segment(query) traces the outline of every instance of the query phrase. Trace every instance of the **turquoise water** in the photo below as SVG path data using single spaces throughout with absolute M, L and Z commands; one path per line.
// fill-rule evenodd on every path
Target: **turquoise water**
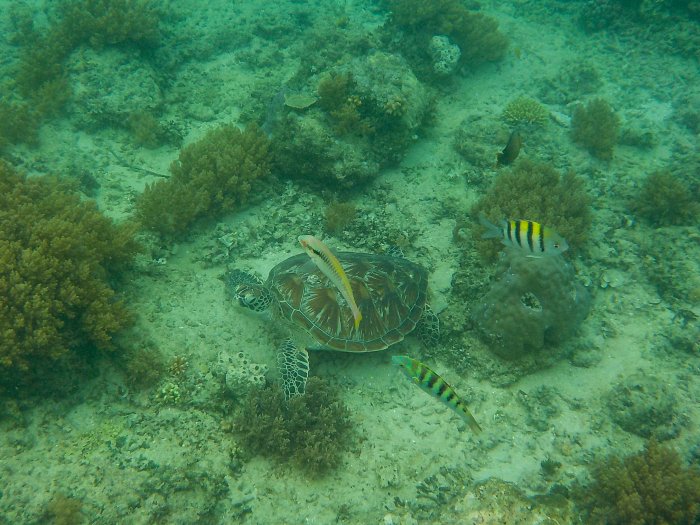
M 0 10 L 0 159 L 0 257 L 0 523 L 248 523 L 252 524 L 695 523 L 700 519 L 698 412 L 700 356 L 700 149 L 700 14 L 694 2 L 571 2 L 349 1 L 229 2 L 4 1 Z M 302 256 L 301 234 L 320 238 L 333 256 L 317 264 Z M 407 378 L 391 360 L 400 354 L 418 361 Z

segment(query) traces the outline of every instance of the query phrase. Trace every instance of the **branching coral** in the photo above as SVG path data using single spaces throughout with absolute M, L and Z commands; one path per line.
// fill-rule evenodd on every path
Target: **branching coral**
M 240 436 L 242 445 L 251 453 L 274 457 L 281 461 L 291 461 L 311 475 L 320 475 L 337 466 L 348 439 L 351 427 L 348 409 L 325 381 L 312 376 L 307 382 L 305 395 L 285 401 L 283 393 L 279 386 L 273 385 L 251 391 L 234 421 L 235 429 Z
M 473 67 L 485 62 L 500 60 L 507 47 L 507 38 L 498 29 L 497 21 L 483 14 L 471 12 L 458 0 L 440 0 L 429 2 L 421 0 L 387 0 L 386 3 L 391 12 L 389 27 L 399 29 L 404 33 L 402 37 L 408 45 L 403 45 L 404 49 L 413 49 L 416 54 L 408 59 L 424 64 L 418 69 L 433 73 L 433 59 L 430 54 L 430 42 L 434 35 L 446 35 L 460 50 L 459 65 Z
M 598 463 L 592 470 L 593 482 L 582 490 L 579 498 L 579 505 L 587 516 L 586 523 L 604 525 L 639 525 L 656 524 L 691 525 L 697 523 L 700 518 L 700 472 L 697 467 L 685 467 L 675 449 L 660 446 L 654 441 L 650 441 L 642 452 L 623 459 L 612 457 Z
M 696 222 L 700 216 L 700 180 L 693 188 L 678 176 L 666 171 L 652 173 L 646 177 L 642 184 L 637 199 L 630 205 L 636 212 L 654 225 L 659 226 L 692 224 Z
M 143 226 L 165 237 L 172 237 L 183 233 L 195 220 L 207 216 L 216 216 L 234 209 L 245 201 L 255 181 L 269 174 L 270 168 L 268 155 L 269 141 L 263 132 L 254 124 L 242 132 L 235 125 L 225 125 L 207 133 L 202 139 L 182 149 L 178 161 L 171 165 L 172 177 L 147 186 L 137 203 L 137 215 Z
M 575 249 L 583 245 L 588 236 L 591 222 L 590 199 L 587 194 L 582 179 L 570 172 L 562 176 L 550 165 L 526 160 L 519 160 L 511 170 L 503 171 L 498 175 L 489 191 L 479 200 L 472 210 L 472 214 L 476 217 L 482 212 L 493 222 L 497 223 L 504 219 L 524 219 L 537 221 L 551 228 L 565 238 L 571 248 Z M 504 247 L 498 241 L 478 239 L 477 244 L 478 252 L 487 257 L 492 258 Z M 475 228 L 474 232 L 477 237 L 481 236 L 482 230 Z
M 535 100 L 527 97 L 521 96 L 511 101 L 505 108 L 503 112 L 502 117 L 507 123 L 513 126 L 531 125 L 536 126 L 541 126 L 546 123 L 549 117 L 549 113 L 545 107 Z
M 115 225 L 97 211 L 93 204 L 81 201 L 64 183 L 53 177 L 26 178 L 4 164 L 0 166 L 0 380 L 27 378 L 46 371 L 57 361 L 74 357 L 91 348 L 111 349 L 113 335 L 130 323 L 130 317 L 123 303 L 118 300 L 110 283 L 130 262 L 137 249 L 132 227 Z
M 604 160 L 608 160 L 612 158 L 614 146 L 617 143 L 620 125 L 620 120 L 606 100 L 600 99 L 594 99 L 584 106 L 579 106 L 575 109 L 572 120 L 572 137 L 574 141 L 582 145 L 593 155 Z
M 59 31 L 63 38 L 74 45 L 85 43 L 98 48 L 107 45 L 118 45 L 129 44 L 143 48 L 154 47 L 160 39 L 159 16 L 152 3 L 144 0 L 64 0 L 59 7 Z

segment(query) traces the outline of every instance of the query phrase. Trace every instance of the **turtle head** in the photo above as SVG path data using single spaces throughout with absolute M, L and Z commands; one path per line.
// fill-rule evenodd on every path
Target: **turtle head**
M 243 284 L 239 284 L 234 293 L 240 305 L 250 309 L 256 312 L 263 312 L 269 308 L 271 301 L 271 296 L 269 291 L 264 287 L 260 285 Z
M 261 312 L 267 310 L 271 304 L 272 298 L 270 291 L 265 286 L 260 279 L 253 275 L 244 272 L 240 270 L 232 270 L 223 277 L 228 291 L 238 302 L 239 304 L 256 312 Z

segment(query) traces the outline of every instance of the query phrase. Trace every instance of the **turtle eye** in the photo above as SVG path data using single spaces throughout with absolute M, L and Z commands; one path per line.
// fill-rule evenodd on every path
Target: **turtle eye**
M 560 244 L 557 242 L 556 241 L 553 245 L 555 249 L 559 249 L 560 248 Z

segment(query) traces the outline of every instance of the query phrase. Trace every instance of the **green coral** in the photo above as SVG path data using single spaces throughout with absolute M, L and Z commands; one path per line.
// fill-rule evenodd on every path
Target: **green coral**
M 113 335 L 130 324 L 131 318 L 123 302 L 119 300 L 111 284 L 130 263 L 138 248 L 133 238 L 134 228 L 128 225 L 116 226 L 99 212 L 93 203 L 84 201 L 63 182 L 53 177 L 24 177 L 5 164 L 0 164 L 0 383 L 11 381 L 13 385 L 50 371 L 56 364 L 83 357 L 95 348 L 105 350 L 113 349 Z
M 520 126 L 524 125 L 541 126 L 547 122 L 549 117 L 549 112 L 544 106 L 537 101 L 527 97 L 521 96 L 511 101 L 505 108 L 503 112 L 502 117 L 506 122 L 512 126 Z
M 584 523 L 606 525 L 692 525 L 700 521 L 700 472 L 697 467 L 685 467 L 678 453 L 670 447 L 662 447 L 652 440 L 648 442 L 644 450 L 627 458 L 611 457 L 600 461 L 592 468 L 593 482 L 581 490 L 579 496 L 579 505 L 585 516 Z
M 285 401 L 281 388 L 275 384 L 254 390 L 248 395 L 234 421 L 234 427 L 239 435 L 243 446 L 249 453 L 273 457 L 280 461 L 290 461 L 311 475 L 320 475 L 339 465 L 350 435 L 351 423 L 348 410 L 326 381 L 313 376 L 307 382 L 305 395 Z
M 485 62 L 497 61 L 503 57 L 508 45 L 506 37 L 498 30 L 498 23 L 492 18 L 483 14 L 469 11 L 460 0 L 439 0 L 428 2 L 421 0 L 385 0 L 390 12 L 388 28 L 397 29 L 401 34 L 401 48 L 415 67 L 427 75 L 433 75 L 432 59 L 429 52 L 429 42 L 434 35 L 444 35 L 460 48 L 459 65 L 472 68 Z
M 700 216 L 700 182 L 692 186 L 676 175 L 668 171 L 660 171 L 649 174 L 643 182 L 636 199 L 631 204 L 632 209 L 655 226 L 682 225 L 690 225 L 695 223 Z
M 591 101 L 586 105 L 580 105 L 575 109 L 572 119 L 572 137 L 575 142 L 583 146 L 593 155 L 604 160 L 610 160 L 619 136 L 620 120 L 606 100 L 598 98 Z
M 524 159 L 517 162 L 511 170 L 500 172 L 489 190 L 476 204 L 472 210 L 472 215 L 477 218 L 482 212 L 493 222 L 498 224 L 505 219 L 524 219 L 536 221 L 552 229 L 566 239 L 571 249 L 581 248 L 588 238 L 592 217 L 590 208 L 591 200 L 587 193 L 582 179 L 570 172 L 562 176 L 550 165 Z M 473 232 L 476 237 L 477 249 L 484 257 L 493 259 L 504 246 L 495 239 L 481 239 L 482 229 L 474 228 Z
M 242 133 L 235 125 L 228 124 L 209 131 L 202 139 L 181 149 L 179 160 L 171 165 L 172 177 L 158 181 L 146 187 L 136 204 L 136 214 L 142 225 L 164 237 L 173 237 L 181 234 L 196 220 L 205 217 L 215 217 L 240 207 L 245 201 L 255 181 L 267 176 L 270 171 L 270 163 L 268 154 L 269 142 L 265 134 L 255 125 L 248 126 Z

